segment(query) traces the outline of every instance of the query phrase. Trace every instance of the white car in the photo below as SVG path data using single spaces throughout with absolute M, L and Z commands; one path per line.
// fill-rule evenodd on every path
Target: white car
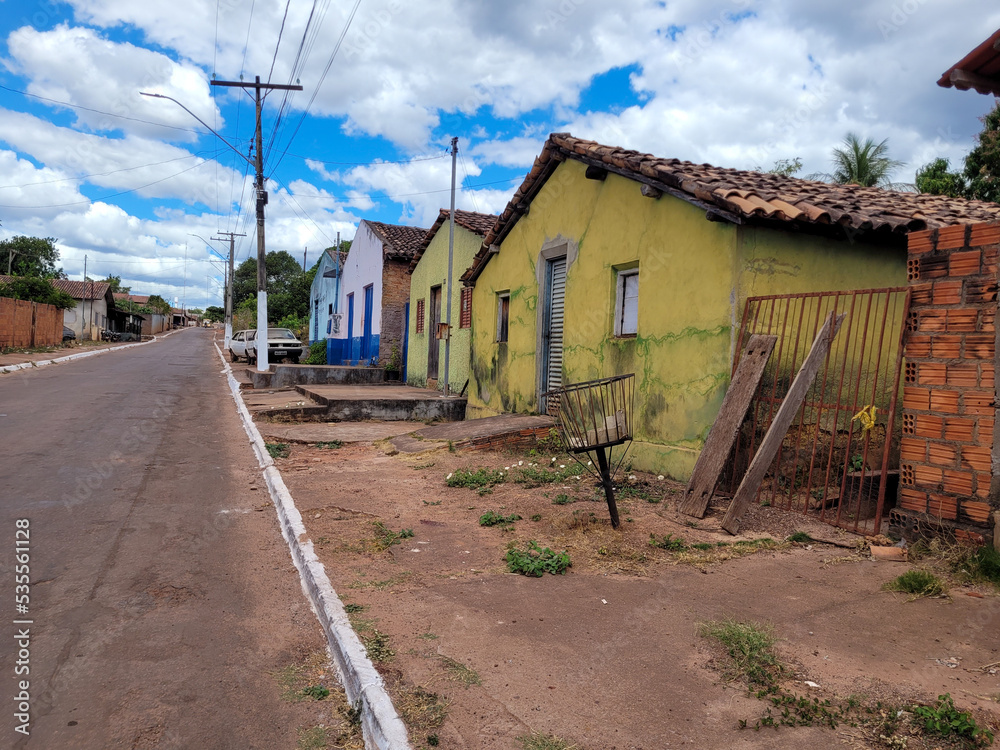
M 240 358 L 246 358 L 248 363 L 250 361 L 246 351 L 248 335 L 253 335 L 257 332 L 254 330 L 242 330 L 234 333 L 231 338 L 229 351 L 232 362 L 238 362 Z
M 304 355 L 306 347 L 299 341 L 291 330 L 284 328 L 267 328 L 268 363 L 276 363 L 287 357 L 293 364 L 297 364 Z M 257 360 L 257 330 L 246 331 L 245 353 L 249 362 Z

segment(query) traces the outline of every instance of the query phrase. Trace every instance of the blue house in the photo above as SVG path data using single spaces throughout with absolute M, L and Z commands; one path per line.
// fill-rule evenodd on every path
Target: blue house
M 422 228 L 361 220 L 338 278 L 335 264 L 327 283 L 333 282 L 325 304 L 318 295 L 313 298 L 313 313 L 319 310 L 321 335 L 323 328 L 324 303 L 326 315 L 331 316 L 327 341 L 327 364 L 386 366 L 395 348 L 401 360 L 404 355 L 410 283 L 408 268 L 427 231 Z M 321 279 L 318 271 L 316 281 Z
M 339 259 L 331 247 L 322 254 L 310 291 L 309 343 L 326 340 L 336 334 L 340 316 L 343 312 L 342 305 L 338 300 L 341 288 L 341 278 L 347 255 L 346 251 L 339 253 Z

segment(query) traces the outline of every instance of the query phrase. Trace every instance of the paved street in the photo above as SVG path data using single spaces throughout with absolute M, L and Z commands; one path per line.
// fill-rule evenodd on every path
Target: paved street
M 0 557 L 0 593 L 4 646 L 0 651 L 0 748 L 293 748 L 307 708 L 281 701 L 274 672 L 323 647 L 320 630 L 301 590 L 248 442 L 237 417 L 208 331 L 191 329 L 143 347 L 27 372 L 0 376 L 0 434 L 3 438 L 0 478 L 0 536 L 6 549 Z M 29 520 L 30 598 L 26 615 L 15 611 L 15 569 L 15 536 L 18 518 Z M 30 737 L 16 732 L 19 680 L 30 681 Z

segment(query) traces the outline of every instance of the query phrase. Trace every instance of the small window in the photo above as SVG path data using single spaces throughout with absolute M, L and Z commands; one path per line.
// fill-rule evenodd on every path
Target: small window
M 415 334 L 423 334 L 425 329 L 425 299 L 418 299 L 416 305 L 415 328 Z
M 617 284 L 615 322 L 615 335 L 619 337 L 635 336 L 637 331 L 638 295 L 639 280 L 638 269 L 618 271 Z
M 333 305 L 334 304 L 330 303 L 328 305 L 328 314 L 331 315 L 333 314 Z
M 500 292 L 498 296 L 497 333 L 497 342 L 508 342 L 509 324 L 510 292 Z
M 460 306 L 460 328 L 471 328 L 471 318 L 472 287 L 463 287 L 461 291 Z

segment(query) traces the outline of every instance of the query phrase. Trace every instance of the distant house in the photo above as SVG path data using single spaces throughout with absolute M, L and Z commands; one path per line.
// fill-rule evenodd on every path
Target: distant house
M 1000 30 L 997 30 L 987 39 L 945 72 L 938 81 L 938 85 L 944 87 L 954 87 L 960 90 L 973 89 L 981 94 L 1000 96 L 1000 36 Z
M 148 309 L 150 295 L 135 295 L 124 293 L 114 293 L 114 298 L 118 307 L 133 313 L 141 320 L 141 335 L 151 336 L 166 330 L 170 327 L 170 320 L 168 316 L 152 312 L 136 312 L 137 309 Z
M 408 273 L 409 265 L 427 229 L 361 220 L 344 266 L 340 295 L 342 318 L 339 331 L 328 342 L 328 364 L 362 364 L 374 362 L 384 364 L 390 358 L 393 346 L 402 351 L 405 329 L 405 309 L 409 295 L 410 279 Z
M 343 312 L 339 298 L 341 289 L 341 279 L 347 256 L 347 252 L 340 252 L 339 256 L 328 248 L 321 257 L 310 290 L 310 301 L 309 342 L 324 341 L 338 334 L 340 321 Z
M 485 238 L 462 282 L 472 287 L 472 348 L 468 416 L 546 411 L 542 394 L 561 385 L 628 373 L 635 373 L 633 465 L 685 479 L 689 476 L 728 387 L 745 301 L 751 297 L 906 286 L 907 280 L 906 236 L 910 231 L 1000 217 L 1000 205 L 935 196 L 838 185 L 689 163 L 595 143 L 564 134 L 551 134 L 524 181 Z
M 109 284 L 105 282 L 85 281 L 75 281 L 63 279 L 54 279 L 50 281 L 55 288 L 68 294 L 76 300 L 77 306 L 64 310 L 64 325 L 74 331 L 78 340 L 98 340 L 102 329 L 109 329 L 109 315 L 115 310 L 114 297 Z
M 437 220 L 424 237 L 410 264 L 410 302 L 406 365 L 406 382 L 418 386 L 429 386 L 443 390 L 445 342 L 438 334 L 439 325 L 446 322 L 450 211 L 442 209 Z M 469 377 L 472 289 L 459 283 L 460 276 L 469 267 L 485 236 L 497 220 L 496 215 L 456 210 L 452 267 L 453 281 L 451 292 L 452 307 L 449 376 L 451 391 L 460 392 Z

